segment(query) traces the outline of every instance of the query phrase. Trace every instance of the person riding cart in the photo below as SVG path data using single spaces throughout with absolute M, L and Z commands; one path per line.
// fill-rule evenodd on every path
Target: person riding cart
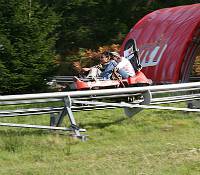
M 118 73 L 118 75 L 123 79 L 127 79 L 125 78 L 131 77 L 135 75 L 135 72 L 133 67 L 129 60 L 125 58 L 120 56 L 117 52 L 111 52 L 107 51 L 103 53 L 102 54 L 100 58 L 100 64 L 92 67 L 90 68 L 83 68 L 84 71 L 89 71 L 87 78 L 91 77 L 91 78 L 95 79 L 95 77 L 100 77 L 104 80 L 108 80 L 113 79 L 112 76 L 113 73 Z
M 124 57 L 120 56 L 119 53 L 115 52 L 111 52 L 112 56 L 112 60 L 113 59 L 118 63 L 116 67 L 115 68 L 116 71 L 120 74 L 123 79 L 125 79 L 129 77 L 131 77 L 135 75 L 135 71 L 132 65 L 129 60 Z
M 112 60 L 113 56 L 114 55 L 110 54 L 112 53 L 107 51 L 102 53 L 99 59 L 100 60 L 100 64 L 97 65 L 90 68 L 81 68 L 85 71 L 89 71 L 88 76 L 87 74 L 87 78 L 88 78 L 92 77 L 90 78 L 100 77 L 104 80 L 108 80 L 112 78 L 111 77 L 113 70 L 117 65 L 117 63 L 113 58 Z

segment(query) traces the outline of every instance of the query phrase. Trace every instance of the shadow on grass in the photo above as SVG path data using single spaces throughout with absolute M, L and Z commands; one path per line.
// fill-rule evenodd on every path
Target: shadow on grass
M 127 120 L 127 118 L 121 118 L 114 121 L 110 122 L 102 122 L 104 123 L 97 122 L 93 123 L 95 122 L 82 124 L 78 125 L 81 127 L 79 128 L 85 128 L 85 129 L 89 128 L 96 129 L 102 129 L 107 127 L 111 125 L 119 124 L 125 120 Z

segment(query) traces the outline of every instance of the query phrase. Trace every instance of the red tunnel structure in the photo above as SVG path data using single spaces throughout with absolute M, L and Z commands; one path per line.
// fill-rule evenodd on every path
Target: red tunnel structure
M 143 71 L 148 78 L 152 79 L 155 84 L 177 83 L 182 82 L 187 82 L 196 76 L 200 76 L 200 4 L 195 4 L 191 5 L 181 6 L 176 7 L 161 9 L 153 12 L 147 15 L 140 20 L 130 31 L 126 37 L 121 47 L 121 51 L 127 50 L 133 42 L 133 39 L 135 39 L 137 43 L 137 47 L 139 48 L 140 62 L 143 67 Z

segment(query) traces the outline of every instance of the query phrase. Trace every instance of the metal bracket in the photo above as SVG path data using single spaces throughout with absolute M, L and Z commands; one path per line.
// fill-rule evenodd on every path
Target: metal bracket
M 150 91 L 148 90 L 142 93 L 143 99 L 143 101 L 139 104 L 143 105 L 147 105 L 150 104 L 152 97 L 152 95 Z M 124 110 L 125 115 L 129 117 L 132 117 L 133 116 L 142 110 L 142 108 L 131 108 L 125 107 Z
M 71 125 L 72 130 L 73 129 L 74 133 L 73 137 L 74 136 L 81 139 L 83 141 L 87 140 L 86 139 L 86 136 L 80 134 L 80 130 L 79 132 L 80 128 L 77 125 L 74 117 L 72 111 L 71 106 L 72 108 L 72 101 L 70 97 L 71 96 L 66 96 L 68 97 L 64 97 L 64 108 L 62 112 L 60 113 L 57 121 L 56 124 L 57 127 L 60 127 L 63 121 L 65 115 L 67 114 Z

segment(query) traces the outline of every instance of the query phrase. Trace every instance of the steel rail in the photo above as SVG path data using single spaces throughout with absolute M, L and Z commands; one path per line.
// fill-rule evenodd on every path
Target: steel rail
M 192 82 L 194 83 L 173 84 L 167 85 L 163 85 L 140 87 L 119 88 L 115 89 L 88 90 L 84 91 L 55 92 L 51 93 L 26 94 L 18 95 L 10 95 L 0 96 L 0 105 L 17 105 L 13 107 L 18 108 L 18 104 L 21 104 L 47 103 L 48 107 L 32 108 L 28 105 L 23 107 L 26 109 L 4 110 L 0 110 L 0 117 L 6 117 L 25 116 L 46 114 L 50 114 L 50 126 L 32 125 L 25 124 L 5 123 L 0 123 L 0 126 L 31 128 L 44 129 L 55 130 L 74 131 L 76 137 L 84 139 L 86 137 L 78 132 L 81 131 L 77 125 L 74 117 L 72 112 L 97 110 L 119 108 L 124 108 L 125 114 L 128 116 L 132 116 L 142 109 L 149 109 L 168 110 L 179 111 L 196 112 L 200 112 L 200 109 L 179 108 L 173 107 L 152 105 L 153 104 L 174 103 L 172 102 L 186 101 L 200 98 L 200 94 L 180 95 L 176 95 L 169 97 L 151 98 L 151 93 L 154 94 L 162 93 L 186 91 L 186 92 L 200 89 L 200 82 Z M 104 99 L 108 101 L 116 101 L 115 98 L 133 97 L 137 95 L 141 95 L 142 99 L 135 100 L 131 103 L 121 102 L 122 103 L 110 102 L 106 102 L 92 101 L 95 100 Z M 59 128 L 63 120 L 63 118 L 67 113 L 71 128 L 67 128 L 65 127 Z M 146 99 L 150 105 L 145 105 L 148 103 L 143 103 Z M 84 99 L 88 99 L 90 101 L 82 100 Z M 54 107 L 49 106 L 54 105 Z M 55 107 L 56 103 L 57 107 Z
M 165 97 L 157 98 L 159 97 L 152 98 L 151 102 L 153 103 L 158 102 L 164 102 L 171 101 L 175 102 L 176 100 L 180 100 L 184 101 L 185 99 L 185 101 L 192 100 L 193 98 L 197 99 L 200 98 L 200 94 L 190 94 L 192 95 L 187 95 L 175 96 Z M 82 98 L 81 97 L 79 98 L 75 98 L 73 99 L 80 100 L 86 100 L 91 99 L 89 100 L 106 99 L 118 98 L 129 97 L 133 97 L 139 95 L 141 95 L 141 93 L 136 93 L 138 94 L 132 94 L 134 95 L 130 94 L 115 95 L 101 96 L 94 96 Z
M 57 80 L 56 78 L 56 82 L 59 83 L 64 83 L 62 84 L 67 83 L 73 83 L 75 81 L 71 80 Z
M 135 93 L 148 91 L 148 90 L 152 92 L 156 91 L 167 90 L 174 90 L 184 88 L 189 88 L 200 87 L 200 82 L 195 82 L 191 83 L 183 83 L 179 84 L 163 85 L 152 86 L 138 87 L 120 88 L 114 89 L 116 90 L 110 89 L 95 90 L 77 91 L 62 92 L 46 93 L 30 94 L 16 95 L 12 95 L 0 96 L 0 102 L 3 101 L 21 100 L 34 99 L 54 98 L 63 98 L 69 96 L 72 98 L 79 97 L 89 96 L 94 95 L 114 95 L 128 93 Z
M 8 101 L 9 100 L 5 101 L 0 101 L 0 105 L 9 105 L 26 104 L 43 103 L 52 102 L 62 102 L 63 100 L 63 98 L 47 98 L 49 99 L 45 98 L 47 99 L 36 99 L 24 100 Z M 141 95 L 141 93 L 138 93 L 134 94 L 123 94 L 115 95 L 111 95 L 103 96 L 105 95 L 99 96 L 95 96 L 81 97 L 83 98 L 79 97 L 73 99 L 79 99 L 83 100 L 90 99 L 96 99 L 109 98 L 113 99 L 111 98 L 129 97 L 132 96 Z
M 59 107 L 61 108 L 57 107 L 58 108 L 53 107 L 46 107 L 44 108 L 35 108 L 23 109 L 9 110 L 2 110 L 1 109 L 0 114 L 8 114 L 13 112 L 16 113 L 32 112 L 36 112 L 39 111 L 44 112 L 53 111 L 51 110 L 56 111 L 64 110 L 63 109 L 63 107 Z
M 18 117 L 16 116 L 25 117 L 30 116 L 41 115 L 54 113 L 58 113 L 58 111 L 57 111 L 51 110 L 53 111 L 45 111 L 41 112 L 37 111 L 38 112 L 20 113 L 16 113 L 4 114 L 0 114 L 0 118 L 13 117 Z M 100 106 L 98 107 L 95 106 L 82 108 L 83 109 L 79 108 L 76 108 L 72 109 L 72 112 L 88 111 L 99 110 L 111 109 L 115 109 L 117 107 L 109 106 L 105 106 L 105 105 L 101 107 Z
M 87 99 L 91 99 L 89 100 L 96 99 L 107 99 L 107 98 L 111 99 L 116 98 L 131 97 L 139 95 L 141 95 L 141 93 L 136 93 L 132 94 L 128 93 L 130 94 L 122 94 L 112 95 L 108 95 L 94 96 L 84 97 L 72 98 L 74 99 L 78 99 L 76 100 L 82 99 L 80 100 Z
M 59 107 L 55 108 L 47 107 L 49 108 L 35 108 L 15 110 L 6 110 L 0 111 L 0 117 L 8 117 L 21 116 L 36 115 L 41 114 L 45 114 L 58 113 L 63 110 L 63 107 L 57 108 Z
M 69 131 L 73 131 L 73 128 L 57 127 L 50 126 L 36 125 L 22 124 L 6 123 L 0 123 L 0 126 L 13 127 L 28 128 L 42 129 L 49 130 L 54 130 Z M 83 129 L 79 129 L 80 132 L 84 132 L 87 130 Z
M 182 108 L 170 107 L 164 106 L 148 105 L 132 104 L 123 102 L 121 103 L 106 103 L 107 105 L 115 107 L 124 108 L 137 108 L 150 109 L 167 110 L 177 111 L 194 112 L 200 112 L 200 109 L 196 109 Z M 75 100 L 72 102 L 77 103 L 93 104 L 94 105 L 105 104 L 104 102 L 100 102 L 94 101 L 96 102 L 92 101 L 93 102 L 89 101 L 79 101 Z
M 59 82 L 58 83 L 60 82 L 65 83 L 70 83 L 74 82 L 73 79 L 74 81 L 74 77 L 69 77 L 61 76 L 59 77 L 55 77 L 52 79 L 57 81 L 55 82 Z M 91 78 L 79 78 L 83 81 L 90 81 L 93 79 Z M 96 79 L 102 80 L 102 78 L 98 78 Z
M 188 91 L 193 91 L 200 90 L 200 87 L 196 87 L 198 88 L 192 88 L 182 89 L 178 89 L 172 90 L 174 89 L 170 90 L 166 90 L 158 91 L 154 91 L 153 90 L 152 95 L 156 94 L 165 93 L 171 93 L 176 92 L 174 93 L 178 92 L 182 92 L 187 90 Z
M 52 78 L 63 78 L 67 79 L 74 78 L 74 76 L 55 76 Z
M 186 100 L 187 101 L 195 98 L 196 99 L 200 98 L 200 94 L 192 94 L 190 95 L 173 96 L 167 97 L 156 98 L 152 98 L 151 103 L 155 103 L 164 102 L 170 101 L 183 100 L 183 101 Z
M 24 116 L 36 115 L 47 114 L 58 113 L 65 109 L 63 108 L 65 107 L 48 107 L 44 108 L 35 108 L 15 110 L 4 110 L 0 111 L 0 118 L 7 117 Z M 90 106 L 72 106 L 71 108 L 73 112 L 84 111 L 98 110 L 105 109 L 114 109 L 114 107 L 105 105 L 100 104 L 102 105 Z
M 53 98 L 37 99 L 30 99 L 32 98 L 25 100 L 16 100 L 12 101 L 10 100 L 11 101 L 8 100 L 4 101 L 0 101 L 0 105 L 10 105 L 25 104 L 31 104 L 40 103 L 55 102 L 62 102 L 63 100 L 63 98 Z
M 168 101 L 152 102 L 149 104 L 153 105 L 158 104 L 163 104 L 176 103 L 189 101 L 196 100 L 200 99 L 200 98 L 188 98 L 186 99 L 179 99 Z
M 43 103 L 52 102 L 61 102 L 64 100 L 61 98 L 49 98 L 47 99 L 36 99 L 24 100 L 8 101 L 0 101 L 0 105 L 9 105 L 26 104 Z M 137 93 L 133 94 L 123 94 L 115 95 L 111 95 L 103 96 L 105 95 L 99 96 L 95 96 L 81 97 L 83 98 L 79 97 L 73 99 L 81 100 L 79 99 L 83 100 L 92 99 L 90 100 L 95 99 L 100 99 L 104 98 L 105 99 L 110 98 L 108 99 L 118 98 L 129 97 L 133 97 L 139 95 L 141 95 L 141 93 Z M 163 97 L 161 98 L 152 98 L 152 102 L 159 101 L 159 100 L 162 101 L 166 101 L 166 99 L 164 98 L 168 98 L 170 97 Z M 158 91 L 160 92 L 156 92 L 156 94 L 158 93 L 162 93 L 162 91 Z M 163 93 L 168 92 L 172 92 L 170 91 L 166 91 Z M 170 98 L 175 97 L 177 96 L 171 96 Z M 187 89 L 187 91 L 189 91 L 192 89 Z M 192 97 L 190 98 L 197 98 L 194 96 Z M 153 94 L 155 94 L 154 91 Z M 194 90 L 193 88 L 192 90 Z M 183 97 L 182 95 L 181 97 Z
M 46 114 L 57 113 L 61 112 L 64 108 L 65 107 L 44 107 L 42 108 L 30 108 L 26 109 L 8 110 L 1 110 L 0 113 L 0 117 L 6 117 L 23 116 L 33 115 Z M 183 101 L 189 101 L 200 98 L 200 94 L 190 94 L 192 95 L 174 96 L 170 97 L 154 98 L 151 101 L 151 105 L 154 104 L 160 104 L 175 103 Z M 95 110 L 108 109 L 113 109 L 114 107 L 104 104 L 105 105 L 91 106 L 90 104 L 90 106 L 82 104 L 79 106 L 72 106 L 71 108 L 73 112 L 82 111 L 80 110 L 87 111 Z M 130 104 L 139 104 L 141 100 L 137 100 L 137 102 L 135 101 L 132 103 Z M 45 100 L 47 100 L 46 98 Z

